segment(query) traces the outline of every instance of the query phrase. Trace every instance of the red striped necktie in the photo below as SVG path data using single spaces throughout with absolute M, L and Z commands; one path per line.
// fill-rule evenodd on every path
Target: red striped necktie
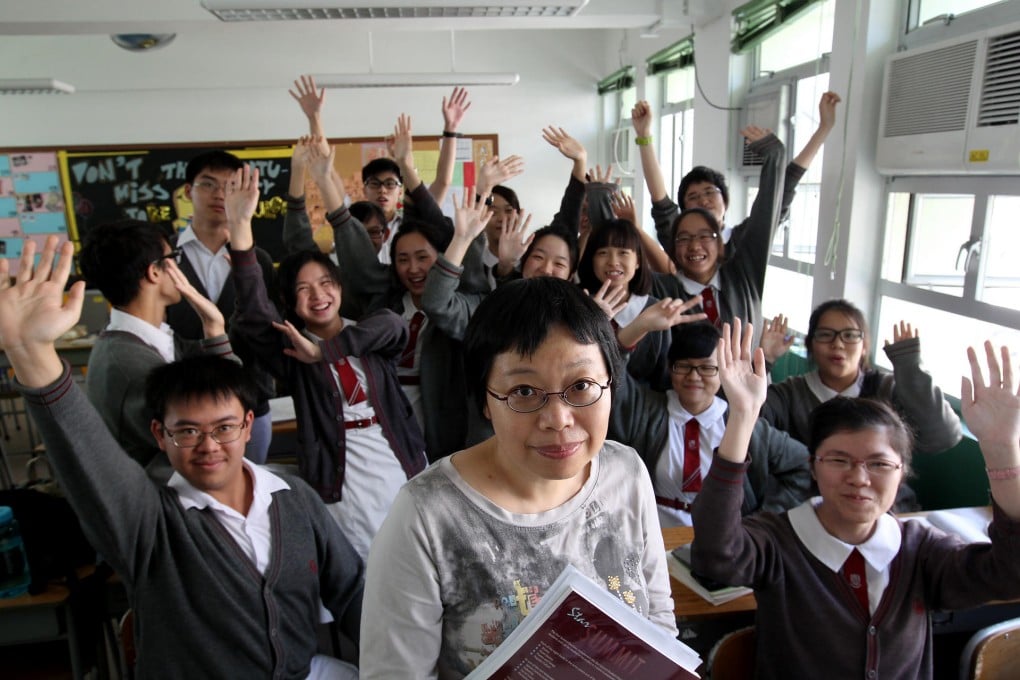
M 710 286 L 704 288 L 701 293 L 702 299 L 702 308 L 711 323 L 718 325 L 719 317 L 719 311 L 714 291 Z
M 412 317 L 409 326 L 409 339 L 400 359 L 399 366 L 405 368 L 413 368 L 414 364 L 415 352 L 419 334 L 425 320 L 425 314 L 421 311 L 416 311 Z
M 353 405 L 365 401 L 367 395 L 353 368 L 345 357 L 341 357 L 335 364 L 344 394 L 347 399 L 348 404 Z
M 702 482 L 700 471 L 700 427 L 696 418 L 690 418 L 684 428 L 684 458 L 682 488 L 683 492 L 697 493 L 701 490 Z

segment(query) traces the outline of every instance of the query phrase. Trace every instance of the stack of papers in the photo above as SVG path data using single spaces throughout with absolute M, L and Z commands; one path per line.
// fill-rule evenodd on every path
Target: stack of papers
M 715 606 L 728 602 L 753 592 L 751 588 L 718 584 L 694 575 L 691 570 L 690 563 L 690 545 L 688 544 L 667 553 L 667 564 L 670 575 L 707 601 Z

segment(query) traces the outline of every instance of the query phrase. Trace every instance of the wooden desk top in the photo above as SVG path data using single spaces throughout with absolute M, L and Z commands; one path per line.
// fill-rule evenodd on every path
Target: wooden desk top
M 670 577 L 671 590 L 674 601 L 674 612 L 679 619 L 687 621 L 694 619 L 706 618 L 735 613 L 756 611 L 756 601 L 754 595 L 746 595 L 726 603 L 715 606 L 705 600 L 678 581 Z M 670 550 L 693 541 L 694 531 L 692 527 L 671 527 L 662 529 L 665 550 Z

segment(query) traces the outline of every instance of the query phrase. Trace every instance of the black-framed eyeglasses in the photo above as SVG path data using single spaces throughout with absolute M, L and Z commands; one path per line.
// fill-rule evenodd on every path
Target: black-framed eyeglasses
M 202 191 L 213 193 L 220 191 L 226 192 L 227 188 L 234 183 L 230 182 L 221 183 L 215 180 L 209 179 L 201 179 L 194 182 L 192 186 Z
M 718 238 L 718 232 L 703 232 L 696 234 L 688 234 L 686 233 L 677 235 L 675 239 L 675 243 L 681 245 L 688 246 L 696 241 L 700 244 L 704 245 Z
M 834 342 L 837 335 L 843 343 L 850 344 L 855 344 L 861 342 L 863 338 L 863 333 L 860 329 L 849 328 L 838 330 L 826 328 L 820 328 L 815 330 L 812 336 L 812 340 L 827 344 Z
M 391 179 L 389 179 L 382 181 L 373 178 L 365 181 L 363 186 L 378 190 L 378 189 L 383 188 L 387 190 L 393 190 L 401 186 L 401 182 Z
M 676 362 L 671 367 L 671 372 L 678 375 L 686 376 L 695 370 L 701 377 L 711 377 L 717 375 L 719 371 L 719 367 L 715 365 L 694 365 Z
M 545 406 L 551 396 L 558 396 L 565 403 L 570 406 L 579 408 L 589 406 L 597 402 L 612 383 L 611 377 L 604 386 L 594 380 L 584 379 L 576 381 L 563 391 L 557 392 L 550 392 L 528 385 L 522 385 L 514 387 L 505 395 L 500 395 L 489 388 L 485 389 L 490 396 L 505 403 L 512 410 L 519 413 L 531 413 L 539 410 Z
M 248 423 L 227 423 L 216 426 L 212 431 L 207 432 L 191 427 L 182 428 L 176 431 L 171 431 L 163 425 L 163 431 L 173 442 L 177 447 L 183 449 L 196 447 L 208 436 L 215 442 L 221 445 L 230 443 L 239 439 Z
M 843 455 L 827 455 L 816 457 L 818 462 L 834 472 L 845 473 L 859 466 L 863 467 L 869 475 L 874 476 L 888 475 L 902 468 L 904 464 L 882 459 L 859 460 Z
M 156 265 L 161 264 L 163 260 L 172 259 L 177 260 L 182 253 L 182 249 L 179 247 L 174 247 L 170 252 L 163 255 L 153 260 L 151 264 Z

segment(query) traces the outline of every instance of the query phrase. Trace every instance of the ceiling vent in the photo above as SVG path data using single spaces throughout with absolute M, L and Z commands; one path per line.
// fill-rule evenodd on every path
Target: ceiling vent
M 202 6 L 224 22 L 302 20 L 452 18 L 496 19 L 501 18 L 565 18 L 575 16 L 590 0 L 565 0 L 558 3 L 543 4 L 532 1 L 511 0 L 495 3 L 475 2 L 458 2 L 454 0 L 385 0 L 381 3 L 370 5 L 362 0 L 202 0 Z

